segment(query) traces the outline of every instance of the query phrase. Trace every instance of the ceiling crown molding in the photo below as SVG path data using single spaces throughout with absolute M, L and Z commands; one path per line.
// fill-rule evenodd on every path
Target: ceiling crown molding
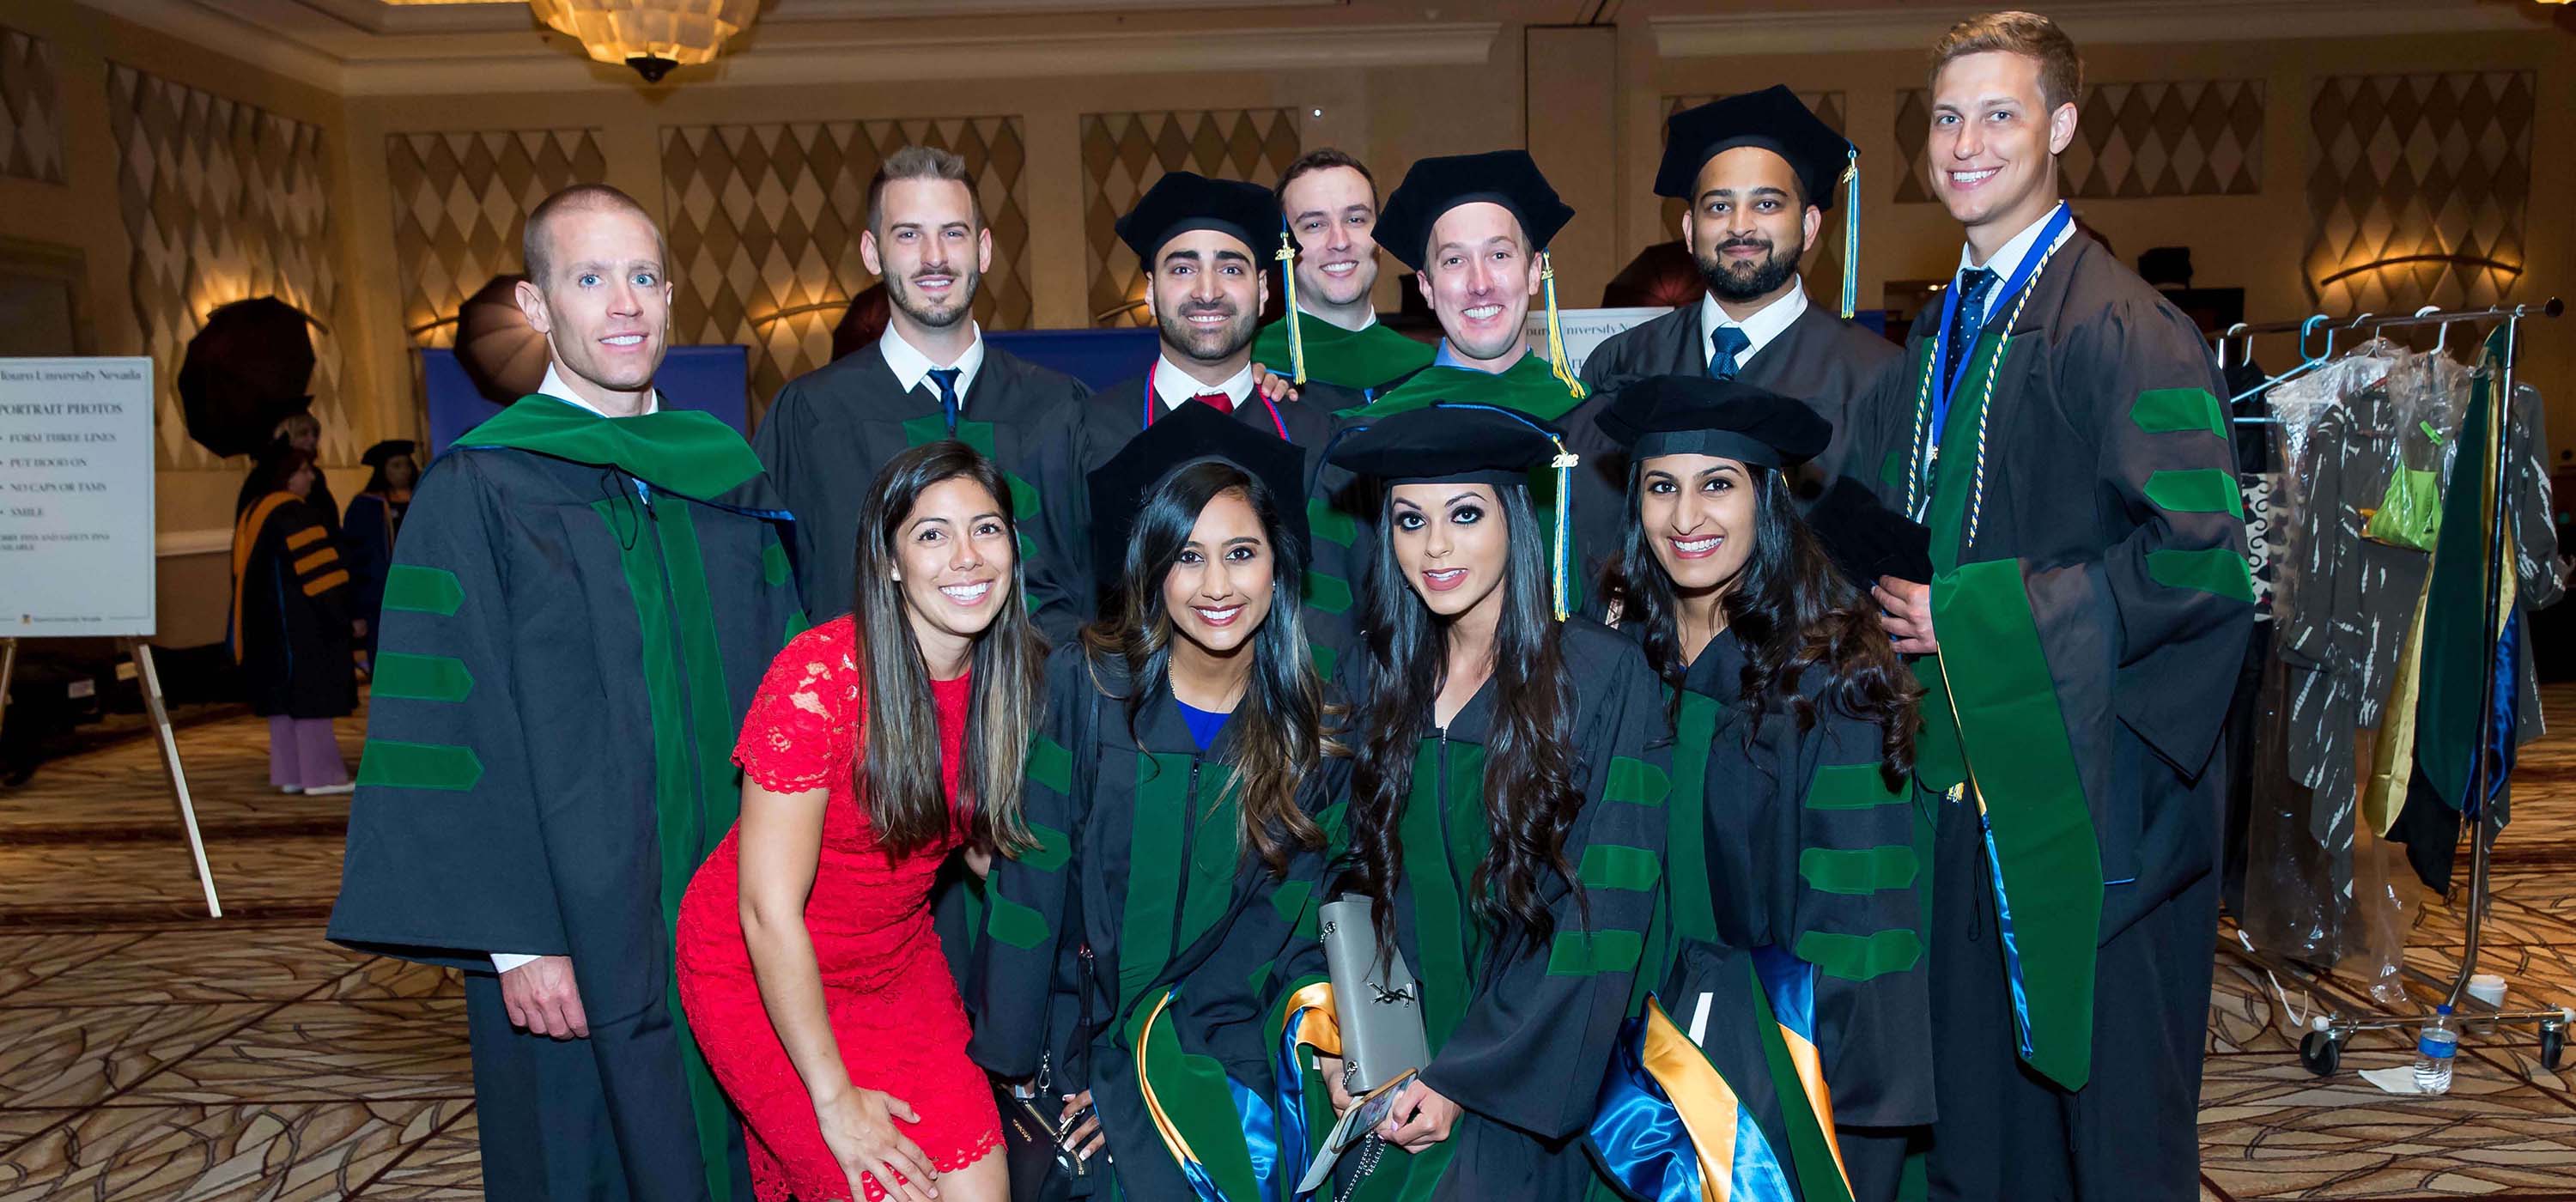
M 2218 35 L 2230 41 L 2467 32 L 2546 31 L 2548 18 L 2531 16 L 2510 5 L 2481 4 L 2474 0 L 2351 0 L 2326 6 L 2312 0 L 2068 0 L 2048 6 L 2047 13 L 2081 45 L 2202 41 Z M 1966 5 L 1934 8 L 1814 8 L 1648 18 L 1659 57 L 1683 58 L 1885 50 L 1925 50 L 1946 26 L 1988 9 Z

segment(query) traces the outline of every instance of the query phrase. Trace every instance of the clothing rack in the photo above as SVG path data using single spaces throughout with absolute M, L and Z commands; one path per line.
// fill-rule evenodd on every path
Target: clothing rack
M 2488 812 L 2495 763 L 2485 733 L 2494 727 L 2495 689 L 2481 690 L 2480 738 L 2474 749 L 2468 798 L 2476 811 L 2463 817 L 2470 830 L 2471 860 L 2463 952 L 2445 999 L 2454 1015 L 2490 1030 L 2503 1025 L 2537 1024 L 2541 1065 L 2553 1072 L 2560 1066 L 2567 1027 L 2576 1024 L 2576 1008 L 2565 1007 L 2509 1012 L 2491 1009 L 2465 993 L 2478 968 L 2483 922 L 2489 903 L 2492 826 Z M 2298 333 L 2302 359 L 2331 357 L 2333 333 L 2438 325 L 2446 328 L 2454 324 L 2503 321 L 2506 341 L 2488 436 L 2499 466 L 2505 459 L 2521 321 L 2527 318 L 2557 318 L 2566 308 L 2555 296 L 2536 303 L 2462 310 L 2439 310 L 2429 306 L 2410 314 L 2362 314 L 2346 323 L 2323 315 L 2292 321 L 2233 325 L 2215 337 L 2219 365 L 2226 366 L 2229 340 L 2265 334 Z M 2314 1016 L 2300 1040 L 2301 1062 L 2319 1076 L 2336 1072 L 2344 1043 L 2358 1031 L 2402 1029 L 2422 1022 L 2425 1016 L 2381 1013 L 2350 1016 L 2337 1012 Z M 2489 568 L 2487 596 L 2496 595 L 2509 559 L 2510 471 L 2497 471 L 2486 545 Z M 2502 616 L 2491 613 L 2484 618 L 2484 661 L 2492 665 L 2502 633 Z M 2306 342 L 2319 329 L 2327 333 L 2327 351 L 2312 356 Z M 2464 1014 L 2460 1006 L 2466 998 L 2475 1014 Z M 2470 1033 L 2464 1021 L 2462 1039 Z

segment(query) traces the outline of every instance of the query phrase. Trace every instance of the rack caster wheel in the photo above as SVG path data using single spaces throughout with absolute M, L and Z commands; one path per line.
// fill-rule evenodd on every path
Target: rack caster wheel
M 2304 1066 L 2315 1076 L 2328 1076 L 2334 1074 L 2339 1068 L 2342 1040 L 2330 1031 L 2317 1030 L 2303 1034 L 2300 1045 L 2300 1057 Z
M 2542 1026 L 2539 1037 L 2539 1061 L 2544 1068 L 2554 1073 L 2560 1068 L 2563 1058 L 2565 1043 L 2565 1035 L 2562 1028 L 2554 1024 Z

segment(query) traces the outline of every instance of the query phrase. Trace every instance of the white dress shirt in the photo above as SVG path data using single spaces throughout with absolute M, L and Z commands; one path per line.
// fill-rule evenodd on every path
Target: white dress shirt
M 1347 325 L 1332 317 L 1315 312 L 1300 305 L 1298 312 L 1324 323 L 1353 333 L 1362 332 L 1378 323 L 1378 317 L 1373 309 L 1363 311 L 1364 320 L 1356 325 Z
M 1982 264 L 1975 262 L 1973 246 L 1964 244 L 1959 262 L 1960 273 L 1972 267 L 1981 267 L 1996 272 L 1999 284 L 2011 278 L 2025 258 L 2034 251 L 2041 231 L 2055 214 L 2056 208 L 2052 207 L 2050 211 L 2020 231 L 1987 262 Z M 2071 220 L 2051 244 L 2049 250 L 2063 244 L 2075 231 Z
M 953 364 L 938 364 L 902 337 L 895 326 L 889 324 L 877 345 L 887 365 L 906 392 L 926 386 L 933 397 L 937 394 L 936 384 L 928 384 L 928 373 L 935 368 L 954 367 L 960 372 L 954 384 L 961 414 L 966 397 L 985 357 L 985 346 L 980 335 L 980 326 L 970 321 L 971 345 Z
M 1189 402 L 1199 395 L 1209 393 L 1224 393 L 1238 409 L 1253 395 L 1255 384 L 1248 362 L 1229 378 L 1216 386 L 1205 384 L 1189 374 L 1165 354 L 1159 358 L 1151 376 L 1153 389 L 1167 412 Z
M 1794 277 L 1790 290 L 1741 322 L 1729 317 L 1711 294 L 1703 290 L 1700 315 L 1702 356 L 1704 363 L 1714 362 L 1714 346 L 1710 336 L 1717 328 L 1731 327 L 1740 329 L 1748 340 L 1748 346 L 1735 355 L 1739 370 L 1746 366 L 1765 346 L 1787 330 L 1809 307 L 1802 280 Z

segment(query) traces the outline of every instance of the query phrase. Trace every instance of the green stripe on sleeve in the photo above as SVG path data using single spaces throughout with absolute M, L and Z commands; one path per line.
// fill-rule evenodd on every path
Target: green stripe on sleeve
M 2221 469 L 2205 468 L 2182 470 L 2159 470 L 2150 475 L 2143 488 L 2144 494 L 2150 502 L 2167 511 L 2181 513 L 2206 513 L 2225 512 L 2241 519 L 2243 515 L 2241 493 L 2234 475 Z
M 2149 433 L 2206 432 L 2222 437 L 2227 435 L 2223 413 L 2217 398 L 2210 391 L 2200 388 L 2171 388 L 2141 391 L 2133 404 L 2130 416 L 2139 428 Z
M 1335 615 L 1346 613 L 1352 605 L 1353 593 L 1348 583 L 1336 575 L 1310 570 L 1304 576 L 1304 599 L 1307 606 Z
M 1810 887 L 1826 893 L 1858 895 L 1911 886 L 1919 873 L 1919 859 L 1910 845 L 1892 844 L 1856 850 L 1810 848 L 1800 853 L 1800 874 Z
M 1663 806 L 1671 787 L 1669 775 L 1645 761 L 1626 756 L 1613 756 L 1604 789 L 1604 800 L 1656 807 Z
M 1643 937 L 1639 932 L 1624 930 L 1591 931 L 1561 931 L 1553 939 L 1547 970 L 1551 976 L 1579 976 L 1610 972 L 1625 972 L 1634 968 L 1642 951 Z
M 1071 789 L 1072 767 L 1071 754 L 1063 745 L 1046 736 L 1039 736 L 1032 742 L 1024 774 L 1031 781 L 1049 788 L 1061 795 L 1069 794 Z
M 428 613 L 443 617 L 453 617 L 461 607 L 464 594 L 456 575 L 448 570 L 405 564 L 395 564 L 387 573 L 382 607 L 387 610 Z
M 1907 793 L 1888 787 L 1880 764 L 1873 762 L 1862 764 L 1822 764 L 1816 769 L 1803 802 L 1805 808 L 1817 810 L 1858 810 L 1908 801 Z
M 1067 833 L 1039 823 L 1031 822 L 1026 824 L 1035 845 L 1017 854 L 1017 862 L 1037 870 L 1051 872 L 1059 871 L 1070 859 L 1070 843 Z
M 1322 643 L 1309 641 L 1309 658 L 1320 680 L 1329 683 L 1333 680 L 1337 661 L 1337 653 L 1330 647 Z
M 357 782 L 359 786 L 454 791 L 471 791 L 484 771 L 478 757 L 469 746 L 412 743 L 370 738 L 364 745 Z
M 1317 496 L 1310 498 L 1307 510 L 1310 534 L 1313 538 L 1346 547 L 1353 543 L 1357 532 L 1357 523 L 1352 517 L 1333 507 L 1326 497 Z
M 1035 909 L 1016 902 L 997 891 L 988 891 L 987 900 L 989 906 L 986 923 L 986 933 L 996 940 L 1024 951 L 1033 949 L 1046 939 L 1047 925 L 1042 914 Z
M 462 660 L 449 656 L 382 652 L 376 658 L 372 686 L 373 695 L 378 698 L 397 698 L 437 702 L 462 702 L 471 694 L 475 680 Z
M 1825 974 L 1846 980 L 1867 981 L 1884 974 L 1909 970 L 1918 963 L 1923 948 L 1916 931 L 1893 927 L 1864 936 L 1811 930 L 1799 936 L 1793 948 L 1795 956 L 1815 965 Z
M 796 637 L 810 628 L 810 623 L 801 606 L 791 609 L 783 631 L 780 644 L 782 648 Z
M 1282 882 L 1271 891 L 1270 904 L 1280 916 L 1294 922 L 1304 907 L 1313 890 L 1312 882 L 1303 880 Z
M 2149 552 L 2146 557 L 2147 573 L 2156 583 L 2169 587 L 2192 589 L 2247 603 L 2255 600 L 2249 570 L 2243 556 L 2226 546 L 2190 550 L 2162 549 Z
M 783 545 L 773 539 L 764 548 L 761 555 L 764 582 L 773 587 L 785 584 L 790 577 L 790 564 Z
M 1636 847 L 1604 843 L 1591 845 L 1585 851 L 1577 870 L 1577 881 L 1587 888 L 1645 891 L 1653 888 L 1660 877 L 1660 862 L 1655 854 Z

